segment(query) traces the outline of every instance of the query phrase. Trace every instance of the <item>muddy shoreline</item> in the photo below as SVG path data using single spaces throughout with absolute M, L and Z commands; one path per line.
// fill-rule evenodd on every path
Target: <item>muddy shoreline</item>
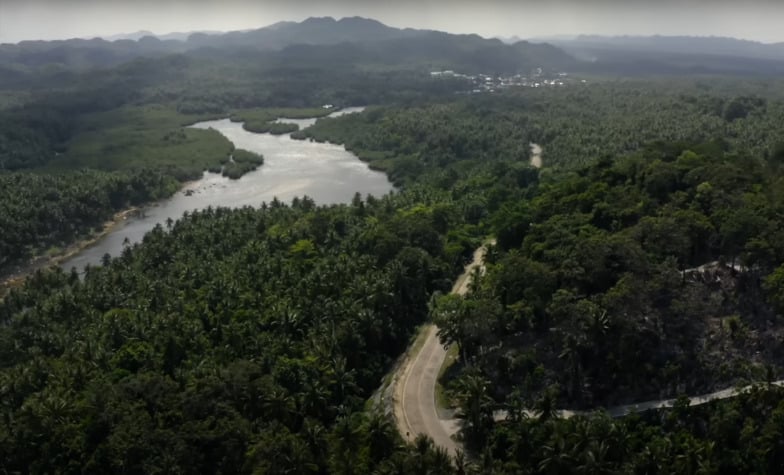
M 41 255 L 32 257 L 27 263 L 22 264 L 16 269 L 7 274 L 0 277 L 0 298 L 12 288 L 21 286 L 27 278 L 38 270 L 58 266 L 63 262 L 86 249 L 114 230 L 129 218 L 138 215 L 143 209 L 139 207 L 131 207 L 114 214 L 111 220 L 105 221 L 100 231 L 78 240 L 59 252 L 52 255 Z

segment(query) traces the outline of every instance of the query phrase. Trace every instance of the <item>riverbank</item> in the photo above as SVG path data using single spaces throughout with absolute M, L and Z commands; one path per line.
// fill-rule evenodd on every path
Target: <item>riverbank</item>
M 186 212 L 209 207 L 228 207 L 257 206 L 275 199 L 287 202 L 295 197 L 308 196 L 320 204 L 350 203 L 356 191 L 363 195 L 382 196 L 393 189 L 386 175 L 369 169 L 343 147 L 327 144 L 303 143 L 286 137 L 246 132 L 239 123 L 232 123 L 229 118 L 192 124 L 190 128 L 213 129 L 229 141 L 235 149 L 243 149 L 266 157 L 264 165 L 261 169 L 243 175 L 242 179 L 231 180 L 218 174 L 206 173 L 199 179 L 180 182 L 167 198 L 144 207 L 145 216 L 117 229 L 128 217 L 140 209 L 134 208 L 120 211 L 96 233 L 91 233 L 62 250 L 44 253 L 10 268 L 5 274 L 0 274 L 0 298 L 12 287 L 21 285 L 27 277 L 37 270 L 57 265 L 66 268 L 98 264 L 106 253 L 115 256 L 121 252 L 125 242 L 138 243 L 147 232 L 157 224 L 179 219 Z M 360 108 L 348 108 L 331 115 L 358 112 Z
M 9 290 L 22 285 L 27 277 L 39 270 L 59 265 L 72 257 L 88 248 L 114 230 L 128 218 L 137 215 L 142 209 L 138 207 L 131 207 L 114 214 L 112 218 L 104 223 L 100 231 L 78 240 L 59 252 L 49 255 L 41 255 L 35 256 L 8 275 L 4 275 L 0 281 L 0 298 L 7 294 Z

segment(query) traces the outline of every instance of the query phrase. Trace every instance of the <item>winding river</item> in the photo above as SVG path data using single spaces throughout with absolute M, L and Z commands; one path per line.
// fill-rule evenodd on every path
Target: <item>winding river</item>
M 230 180 L 218 174 L 205 173 L 202 179 L 189 184 L 170 198 L 144 209 L 140 216 L 128 219 L 90 247 L 61 263 L 61 267 L 67 270 L 73 268 L 82 269 L 86 264 L 97 265 L 106 253 L 116 257 L 122 250 L 125 242 L 136 243 L 157 224 L 163 224 L 169 219 L 177 220 L 184 212 L 213 207 L 227 207 L 258 206 L 276 197 L 283 202 L 290 202 L 293 197 L 307 195 L 318 204 L 348 203 L 356 193 L 380 196 L 394 189 L 385 174 L 371 170 L 354 155 L 338 145 L 295 140 L 286 135 L 280 136 L 252 133 L 244 130 L 241 124 L 225 119 L 197 123 L 190 127 L 205 129 L 213 128 L 229 139 L 236 147 L 263 154 L 265 161 L 262 166 L 236 180 Z M 317 119 L 279 119 L 280 121 L 296 123 L 302 128 L 312 125 Z M 349 108 L 330 114 L 331 117 L 361 111 L 363 108 Z

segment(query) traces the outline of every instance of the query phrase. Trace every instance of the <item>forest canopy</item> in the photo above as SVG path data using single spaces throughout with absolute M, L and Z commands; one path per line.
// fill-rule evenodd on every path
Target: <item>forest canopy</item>
M 151 39 L 121 52 L 122 42 L 96 65 L 86 51 L 107 45 L 76 41 L 59 50 L 1 47 L 0 90 L 0 270 L 58 250 L 96 231 L 118 211 L 159 201 L 208 170 L 234 178 L 265 164 L 263 156 L 236 148 L 218 132 L 186 127 L 216 117 L 243 122 L 246 130 L 341 144 L 400 186 L 385 197 L 355 196 L 351 203 L 320 207 L 307 197 L 237 209 L 208 208 L 158 226 L 136 244 L 84 271 L 40 270 L 0 301 L 0 470 L 11 473 L 456 473 L 777 473 L 784 465 L 782 390 L 771 384 L 784 374 L 782 315 L 784 311 L 784 105 L 780 79 L 714 77 L 619 80 L 593 76 L 552 87 L 475 88 L 465 75 L 430 76 L 432 71 L 486 72 L 491 82 L 505 75 L 553 74 L 573 61 L 554 47 L 442 34 L 416 33 L 365 24 L 379 40 L 347 47 L 317 20 L 304 25 L 319 44 L 293 45 L 288 37 L 257 31 L 217 38 L 196 34 L 185 51 Z M 460 440 L 467 451 L 453 458 L 423 435 L 406 444 L 373 394 L 426 321 L 436 322 L 457 363 L 444 370 L 445 399 L 461 420 Z M 615 419 L 601 411 L 619 404 L 702 393 L 748 383 L 760 385 L 734 398 L 690 408 L 683 398 L 672 408 Z M 493 241 L 466 298 L 445 294 L 476 247 Z M 280 118 L 321 117 L 309 128 L 274 122 Z M 332 109 L 367 104 L 363 113 L 324 118 Z M 543 148 L 541 169 L 531 163 L 533 144 Z M 560 408 L 579 410 L 574 418 L 561 418 Z M 261 37 L 275 48 L 249 47 Z M 391 43 L 400 54 L 378 57 Z

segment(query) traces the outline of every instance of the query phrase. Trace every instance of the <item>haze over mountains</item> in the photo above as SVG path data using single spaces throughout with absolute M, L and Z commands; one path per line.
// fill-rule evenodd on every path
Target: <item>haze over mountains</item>
M 557 37 L 527 41 L 514 37 L 504 40 L 483 38 L 477 35 L 461 35 L 429 30 L 390 27 L 375 20 L 358 17 L 341 18 L 319 17 L 297 22 L 279 22 L 260 29 L 226 32 L 192 32 L 155 35 L 146 30 L 103 38 L 50 41 L 30 41 L 0 45 L 0 67 L 16 75 L 45 67 L 83 70 L 98 67 L 109 67 L 142 57 L 158 57 L 172 54 L 225 55 L 228 50 L 234 54 L 277 55 L 310 62 L 363 63 L 391 65 L 405 64 L 423 69 L 452 68 L 466 72 L 525 73 L 536 67 L 560 71 L 617 73 L 626 75 L 658 73 L 671 74 L 713 73 L 768 74 L 784 74 L 784 43 L 770 44 L 719 37 L 654 36 L 610 37 L 586 35 L 574 37 Z
M 201 55 L 224 55 L 227 50 L 249 54 L 267 54 L 278 52 L 292 57 L 322 61 L 359 61 L 385 64 L 405 62 L 421 63 L 422 67 L 458 68 L 471 71 L 512 72 L 528 71 L 533 67 L 540 67 L 561 69 L 569 67 L 574 61 L 571 56 L 548 44 L 533 44 L 524 42 L 508 45 L 496 39 L 486 39 L 476 35 L 456 35 L 437 31 L 393 28 L 374 20 L 356 17 L 337 20 L 326 17 L 308 19 L 301 22 L 281 22 L 256 30 L 221 33 L 192 33 L 184 41 L 177 39 L 163 39 L 153 36 L 142 36 L 137 39 L 121 39 L 113 41 L 98 38 L 55 41 L 28 41 L 0 46 L 0 63 L 19 72 L 32 68 L 49 67 L 61 67 L 82 69 L 113 66 L 136 58 L 190 52 Z M 177 38 L 177 35 L 163 35 L 161 38 Z M 140 34 L 123 35 L 132 38 Z
M 98 37 L 107 41 L 128 40 L 137 41 L 146 36 L 154 37 L 160 40 L 169 40 L 186 41 L 188 37 L 195 33 L 212 34 L 220 34 L 225 33 L 220 31 L 198 31 L 174 32 L 163 34 L 156 34 L 147 30 L 141 30 L 131 33 L 124 33 Z M 88 36 L 83 39 L 90 39 Z
M 784 60 L 784 43 L 767 43 L 723 37 L 669 36 L 616 36 L 581 35 L 574 37 L 556 37 L 546 38 L 542 40 L 559 46 L 579 56 L 606 51 L 627 51 L 631 50 L 649 52 L 678 52 L 682 54 L 705 54 L 723 56 L 738 56 L 754 58 Z
M 581 61 L 600 64 L 604 67 L 638 67 L 649 72 L 666 71 L 739 73 L 748 72 L 771 73 L 776 74 L 784 71 L 784 43 L 764 43 L 727 37 L 665 36 L 614 36 L 580 35 L 572 38 L 560 37 L 547 38 L 546 41 L 561 48 Z

